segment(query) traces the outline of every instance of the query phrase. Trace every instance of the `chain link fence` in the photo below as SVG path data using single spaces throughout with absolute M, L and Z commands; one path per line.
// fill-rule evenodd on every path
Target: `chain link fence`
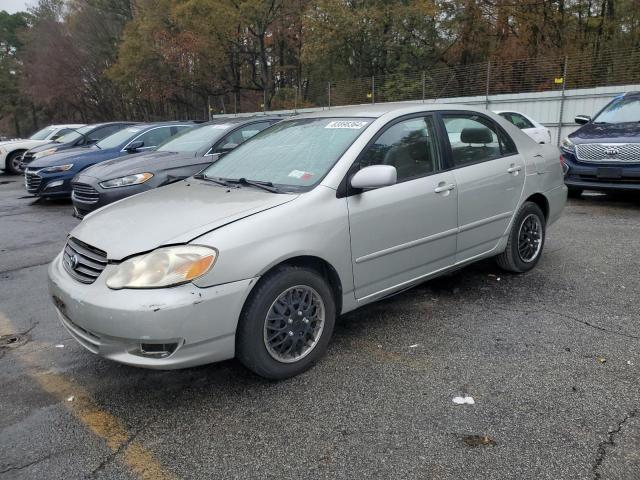
M 510 60 L 494 59 L 488 62 L 459 66 L 445 66 L 418 71 L 359 78 L 325 81 L 306 81 L 296 86 L 277 86 L 270 95 L 266 92 L 245 90 L 214 97 L 210 101 L 210 111 L 214 114 L 232 114 L 274 111 L 295 111 L 307 108 L 330 108 L 336 106 L 371 103 L 418 100 L 429 101 L 458 97 L 485 96 L 488 104 L 491 96 L 503 94 L 556 91 L 604 86 L 627 85 L 640 83 L 640 48 L 629 51 L 605 51 L 564 56 Z

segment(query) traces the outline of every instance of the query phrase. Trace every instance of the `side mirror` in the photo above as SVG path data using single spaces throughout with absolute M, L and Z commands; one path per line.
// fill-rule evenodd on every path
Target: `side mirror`
M 98 141 L 98 139 L 94 139 L 90 138 L 86 140 L 86 145 L 93 145 L 97 143 Z
M 223 145 L 222 145 L 217 149 L 221 152 L 227 153 L 232 150 L 236 148 L 239 145 L 235 143 L 228 143 Z
M 351 187 L 358 189 L 373 189 L 392 185 L 396 183 L 397 179 L 397 171 L 395 167 L 387 165 L 371 165 L 360 170 L 351 178 L 350 183 Z
M 577 115 L 574 119 L 575 123 L 582 125 L 590 122 L 591 121 L 591 117 L 586 115 Z
M 143 147 L 144 146 L 144 142 L 139 140 L 131 143 L 127 146 L 126 151 L 130 153 L 136 152 L 138 149 Z

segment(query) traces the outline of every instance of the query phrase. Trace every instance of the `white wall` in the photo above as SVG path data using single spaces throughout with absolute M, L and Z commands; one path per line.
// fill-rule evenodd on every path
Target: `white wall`
M 550 129 L 553 143 L 558 143 L 563 137 L 576 130 L 579 126 L 574 123 L 574 117 L 579 114 L 592 116 L 608 103 L 614 97 L 629 91 L 640 91 L 640 84 L 629 85 L 566 90 L 563 97 L 561 91 L 554 91 L 499 95 L 464 97 L 436 99 L 425 99 L 425 103 L 440 103 L 447 104 L 451 103 L 489 106 L 489 110 L 514 110 L 527 114 Z M 297 109 L 298 113 L 318 111 L 328 107 Z M 292 110 L 282 111 L 270 111 L 266 114 L 290 114 L 297 113 Z M 264 113 L 262 112 L 237 114 L 240 116 L 249 116 Z M 422 101 L 409 101 L 408 103 L 423 103 Z M 560 119 L 560 111 L 562 107 L 562 119 Z

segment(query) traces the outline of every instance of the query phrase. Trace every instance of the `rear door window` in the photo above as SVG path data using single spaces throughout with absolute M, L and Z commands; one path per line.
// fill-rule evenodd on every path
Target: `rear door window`
M 462 113 L 464 114 L 443 114 L 442 118 L 451 149 L 451 156 L 454 167 L 459 167 L 506 156 L 516 153 L 515 145 L 512 140 L 489 119 L 481 115 Z

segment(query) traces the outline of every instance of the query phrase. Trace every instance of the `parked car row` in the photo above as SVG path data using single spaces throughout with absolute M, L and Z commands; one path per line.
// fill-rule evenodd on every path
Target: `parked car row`
M 80 152 L 71 150 L 30 162 L 26 172 L 43 184 L 60 181 L 58 192 L 73 190 L 74 204 L 81 214 L 115 199 L 121 199 L 92 212 L 70 233 L 66 246 L 49 267 L 49 285 L 54 304 L 65 328 L 87 350 L 119 362 L 143 367 L 166 369 L 188 367 L 236 357 L 251 370 L 267 378 L 279 379 L 298 374 L 312 366 L 326 351 L 337 316 L 483 258 L 495 257 L 501 267 L 514 273 L 534 269 L 542 254 L 547 228 L 560 217 L 567 196 L 557 147 L 536 142 L 504 118 L 481 109 L 464 106 L 381 104 L 328 110 L 287 118 L 227 119 L 189 128 L 149 153 L 127 154 L 145 147 L 137 137 L 152 126 L 136 124 Z M 107 150 L 109 144 L 114 156 L 80 172 L 71 183 L 65 173 Z M 151 190 L 122 198 L 147 187 Z
M 169 139 L 152 152 L 130 156 L 124 162 L 119 158 L 99 163 L 94 166 L 80 172 L 72 181 L 72 199 L 76 215 L 81 217 L 98 208 L 123 198 L 189 177 L 200 171 L 223 155 L 264 129 L 281 119 L 280 117 L 258 117 L 252 118 L 219 119 L 193 128 Z
M 170 122 L 166 123 L 136 124 L 119 130 L 94 144 L 88 146 L 68 149 L 48 155 L 42 158 L 36 159 L 26 165 L 25 174 L 25 185 L 29 194 L 49 198 L 69 198 L 72 192 L 71 181 L 75 175 L 93 165 L 106 161 L 127 156 L 136 153 L 153 150 L 169 138 L 186 129 L 193 127 L 194 123 L 180 122 Z

